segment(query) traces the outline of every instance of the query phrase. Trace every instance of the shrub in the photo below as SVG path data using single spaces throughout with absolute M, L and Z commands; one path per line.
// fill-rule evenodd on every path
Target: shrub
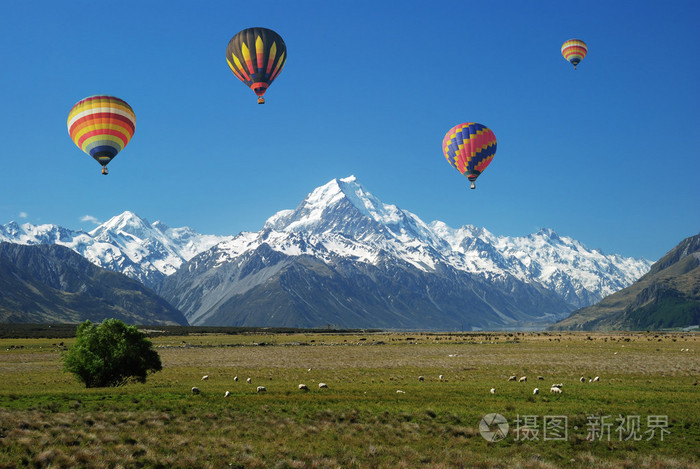
M 132 379 L 144 383 L 148 372 L 156 372 L 162 369 L 161 361 L 150 340 L 134 326 L 130 326 L 117 319 L 107 319 L 97 326 L 86 320 L 78 326 L 75 343 L 63 356 L 64 370 L 73 373 L 87 388 L 94 387 L 120 386 Z

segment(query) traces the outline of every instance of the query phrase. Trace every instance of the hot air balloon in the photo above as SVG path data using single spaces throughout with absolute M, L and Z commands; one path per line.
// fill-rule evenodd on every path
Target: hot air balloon
M 448 131 L 443 140 L 443 152 L 448 162 L 471 182 L 471 189 L 475 189 L 475 180 L 491 162 L 495 154 L 497 146 L 496 138 L 493 132 L 484 125 L 470 122 L 457 125 Z
M 239 32 L 229 41 L 226 51 L 226 58 L 229 66 L 234 75 L 253 90 L 257 95 L 259 104 L 266 103 L 263 96 L 270 85 L 278 76 L 285 64 L 287 59 L 286 46 L 282 38 L 274 31 L 260 27 L 252 27 Z
M 109 174 L 106 166 L 128 143 L 134 134 L 135 126 L 135 115 L 131 107 L 124 101 L 116 97 L 104 95 L 95 95 L 83 99 L 74 105 L 69 114 L 67 124 L 70 137 L 80 149 L 92 157 L 102 165 L 102 174 Z
M 567 41 L 562 45 L 561 52 L 564 58 L 574 65 L 575 70 L 577 66 L 586 55 L 587 53 L 587 46 L 585 42 L 579 39 L 572 39 Z

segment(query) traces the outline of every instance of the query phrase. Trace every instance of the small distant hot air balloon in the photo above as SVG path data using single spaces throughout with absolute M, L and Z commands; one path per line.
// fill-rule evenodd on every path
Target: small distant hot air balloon
M 443 140 L 442 148 L 447 161 L 462 174 L 468 178 L 471 183 L 471 189 L 475 189 L 475 180 L 491 162 L 495 154 L 497 146 L 496 138 L 493 132 L 484 125 L 470 122 L 457 125 L 448 131 Z
M 109 174 L 106 166 L 128 143 L 134 134 L 135 126 L 135 115 L 131 107 L 124 101 L 116 97 L 104 95 L 95 95 L 83 99 L 74 105 L 69 114 L 67 124 L 70 137 L 80 149 L 92 157 L 102 165 L 102 174 Z
M 229 41 L 226 51 L 226 58 L 229 66 L 234 75 L 253 90 L 257 95 L 259 104 L 266 103 L 263 96 L 267 89 L 280 73 L 286 62 L 287 56 L 285 43 L 279 34 L 269 29 L 260 27 L 252 27 L 239 32 Z
M 572 39 L 567 41 L 562 45 L 561 52 L 564 58 L 574 65 L 575 70 L 577 66 L 586 55 L 587 53 L 587 46 L 585 42 L 579 39 Z

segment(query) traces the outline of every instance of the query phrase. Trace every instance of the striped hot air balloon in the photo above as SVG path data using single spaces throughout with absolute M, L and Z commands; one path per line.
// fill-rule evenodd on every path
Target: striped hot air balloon
M 102 165 L 102 174 L 109 174 L 106 166 L 128 143 L 134 134 L 135 126 L 135 115 L 131 107 L 124 101 L 116 97 L 104 95 L 96 95 L 82 99 L 70 110 L 67 123 L 69 135 L 78 147 Z
M 567 41 L 562 45 L 561 52 L 564 58 L 574 65 L 575 70 L 577 66 L 586 55 L 587 53 L 587 46 L 585 42 L 579 39 L 572 39 Z
M 239 32 L 229 41 L 226 51 L 226 59 L 231 70 L 235 76 L 254 91 L 258 97 L 258 104 L 266 103 L 263 96 L 267 89 L 280 73 L 286 62 L 287 57 L 286 46 L 282 38 L 274 31 L 260 27 L 252 27 Z
M 448 131 L 443 140 L 442 148 L 447 161 L 462 174 L 468 178 L 471 183 L 471 189 L 475 189 L 475 180 L 493 160 L 497 146 L 496 138 L 493 132 L 482 124 L 469 122 L 457 125 Z

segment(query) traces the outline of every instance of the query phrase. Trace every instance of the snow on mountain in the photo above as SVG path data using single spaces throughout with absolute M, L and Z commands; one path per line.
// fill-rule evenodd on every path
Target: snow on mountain
M 193 269 L 204 260 L 197 255 L 213 248 L 207 262 L 212 261 L 215 268 L 232 262 L 264 245 L 287 256 L 311 256 L 329 265 L 347 261 L 372 265 L 404 263 L 423 272 L 431 273 L 446 267 L 478 276 L 488 281 L 506 282 L 511 278 L 553 291 L 573 307 L 587 306 L 632 283 L 651 268 L 651 261 L 606 254 L 589 249 L 579 242 L 548 229 L 522 237 L 496 236 L 485 229 L 469 225 L 453 228 L 438 220 L 427 224 L 410 212 L 382 202 L 361 186 L 354 176 L 333 180 L 314 190 L 293 210 L 283 210 L 271 216 L 259 232 L 245 232 L 235 236 L 201 235 L 189 228 L 171 228 L 161 222 L 151 223 L 128 210 L 89 232 L 69 230 L 55 225 L 38 225 L 10 223 L 0 226 L 0 240 L 24 244 L 58 244 L 69 247 L 99 266 L 124 273 L 154 287 L 188 261 L 187 269 Z
M 548 228 L 524 237 L 496 236 L 485 229 L 467 225 L 455 229 L 438 220 L 427 224 L 410 212 L 382 202 L 367 191 L 352 177 L 333 180 L 311 192 L 296 209 L 280 211 L 268 219 L 260 232 L 243 234 L 218 246 L 220 264 L 266 243 L 274 250 L 290 255 L 311 255 L 329 263 L 339 258 L 375 264 L 389 258 L 399 259 L 427 272 L 434 271 L 441 264 L 492 279 L 512 276 L 524 282 L 535 282 L 555 292 L 573 306 L 579 307 L 593 303 L 614 292 L 631 284 L 649 269 L 651 262 L 643 259 L 624 258 L 618 255 L 605 255 L 599 251 L 590 249 L 570 237 L 560 236 Z
M 55 225 L 34 225 L 27 223 L 22 225 L 12 222 L 6 225 L 0 225 L 0 241 L 5 241 L 28 245 L 43 244 L 57 244 L 70 248 L 98 266 L 123 273 L 144 283 L 149 286 L 153 286 L 165 277 L 175 272 L 183 263 L 196 255 L 220 242 L 232 238 L 224 236 L 202 235 L 187 227 L 171 228 L 161 222 L 150 223 L 132 212 L 128 211 L 116 216 L 89 232 L 69 230 Z

